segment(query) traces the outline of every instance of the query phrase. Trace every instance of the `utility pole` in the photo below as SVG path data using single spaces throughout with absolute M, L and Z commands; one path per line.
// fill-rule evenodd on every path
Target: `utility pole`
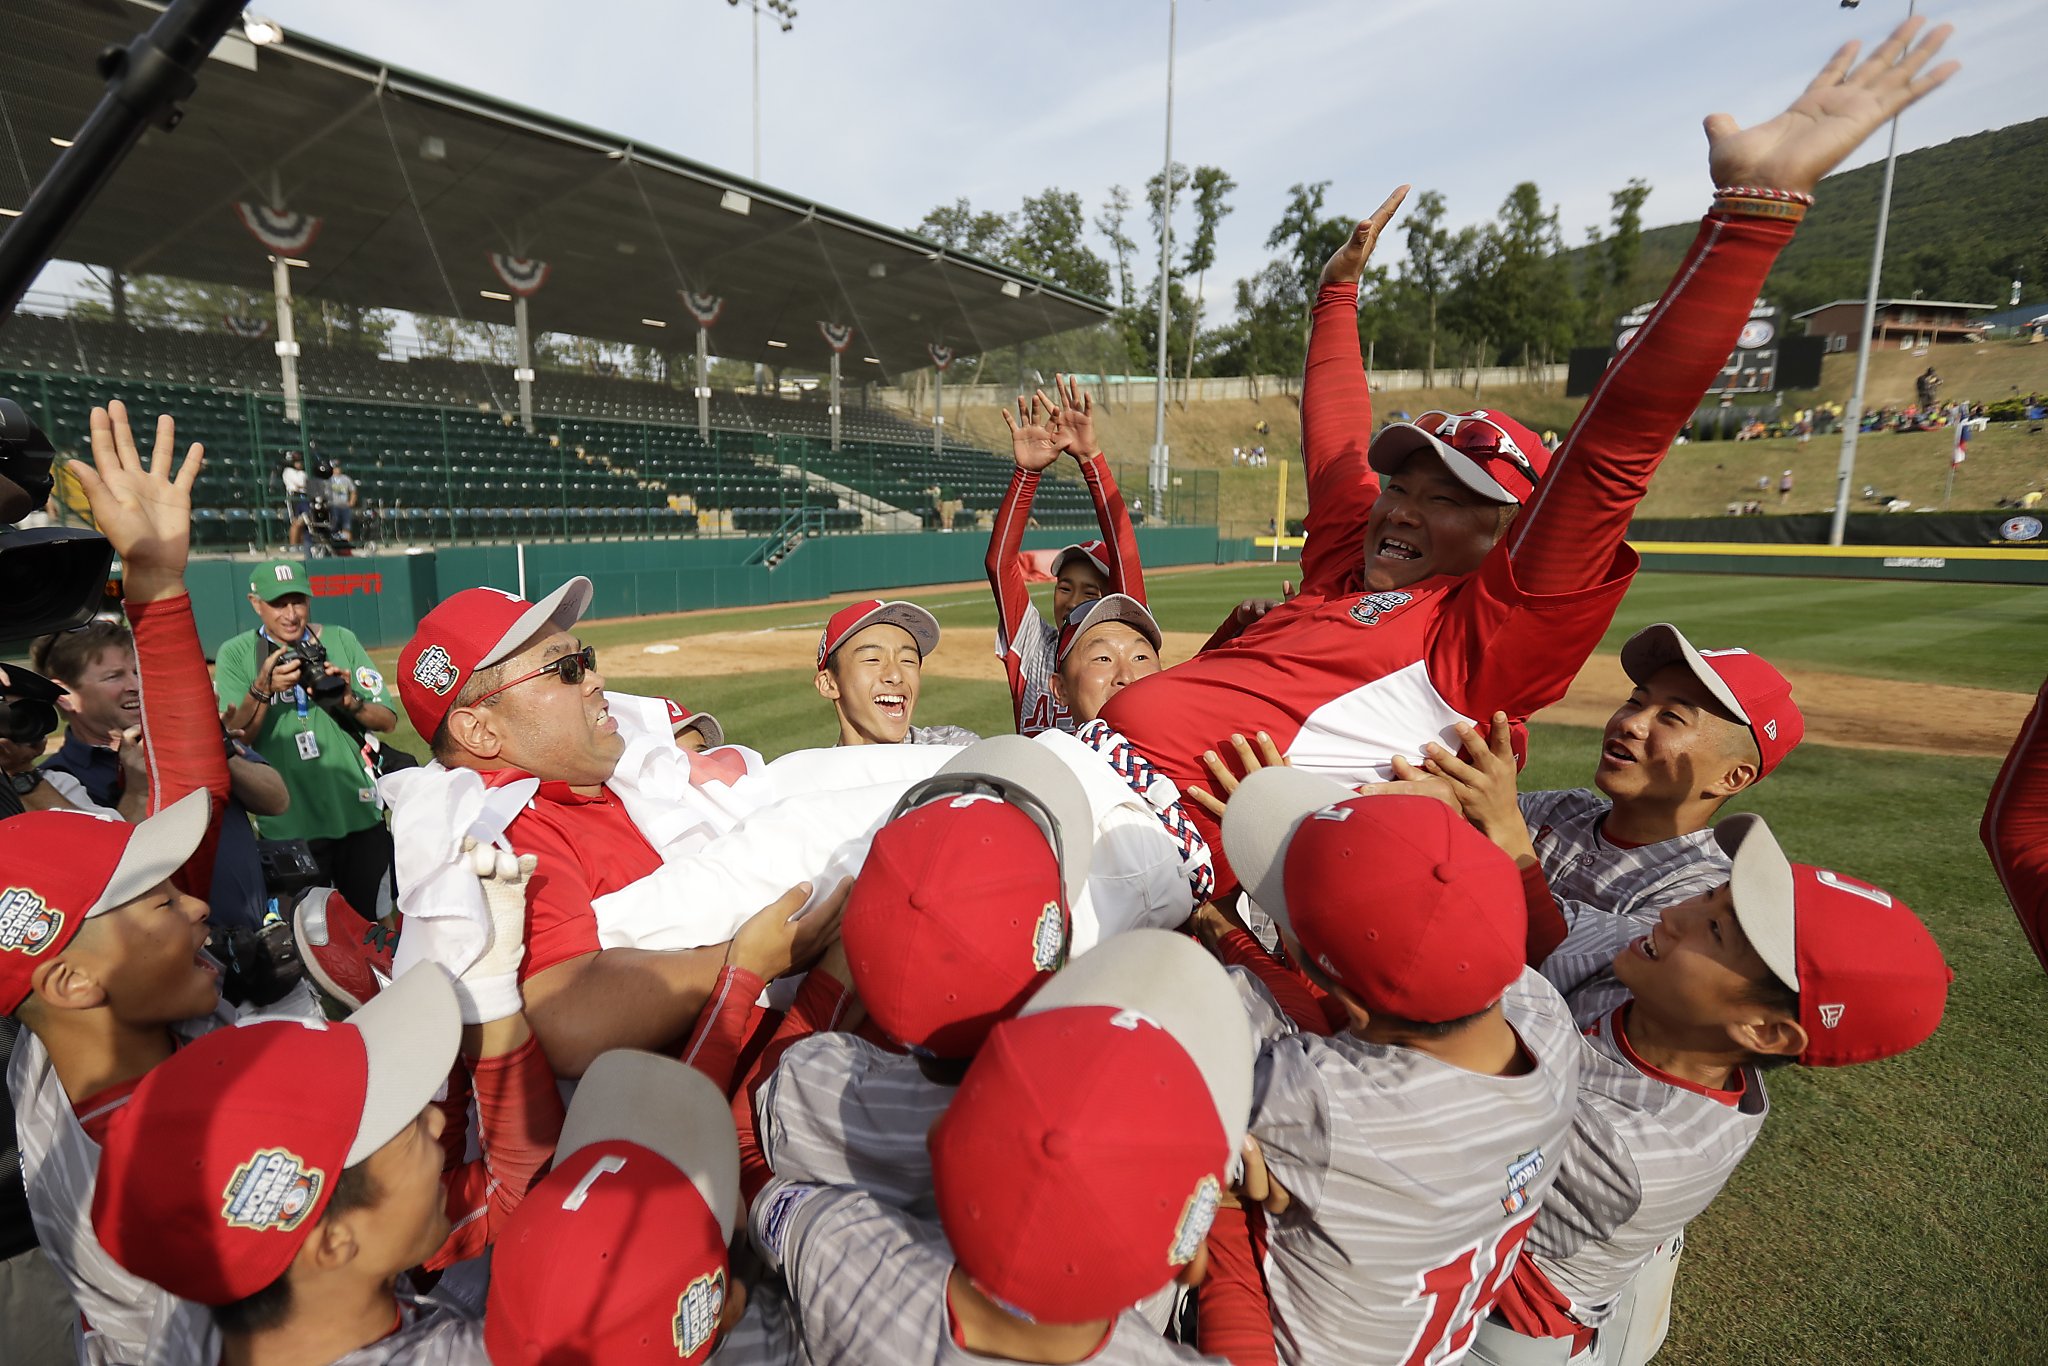
M 745 0 L 752 11 L 752 66 L 753 112 L 752 177 L 758 183 L 761 179 L 761 93 L 760 70 L 760 18 L 764 7 L 776 16 L 781 31 L 786 33 L 792 30 L 798 12 L 792 0 Z M 729 5 L 737 7 L 743 0 L 728 0 Z
M 1162 202 L 1160 242 L 1160 269 L 1157 360 L 1155 379 L 1155 427 L 1150 466 L 1151 515 L 1163 518 L 1167 495 L 1169 459 L 1165 433 L 1165 401 L 1169 323 L 1171 222 L 1174 194 L 1172 143 L 1173 70 L 1177 20 L 1177 0 L 1169 0 L 1169 36 L 1167 74 L 1164 165 L 1162 175 Z

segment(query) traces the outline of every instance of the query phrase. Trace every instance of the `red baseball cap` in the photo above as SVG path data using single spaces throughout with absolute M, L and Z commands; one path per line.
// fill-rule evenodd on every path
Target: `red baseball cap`
M 1107 581 L 1112 578 L 1105 542 L 1100 538 L 1065 546 L 1054 557 L 1051 564 L 1051 575 L 1056 578 L 1066 565 L 1076 558 L 1086 559 Z
M 711 713 L 691 711 L 674 699 L 662 697 L 667 709 L 672 735 L 679 734 L 683 729 L 696 728 L 704 737 L 707 747 L 715 748 L 725 744 L 721 722 Z
M 1416 451 L 1432 450 L 1455 477 L 1472 490 L 1495 503 L 1519 505 L 1527 501 L 1550 464 L 1552 453 L 1535 432 L 1498 410 L 1480 409 L 1457 415 L 1439 411 L 1423 413 L 1412 422 L 1391 422 L 1374 437 L 1368 449 L 1368 462 L 1374 471 L 1383 474 L 1397 473 Z
M 1513 860 L 1439 800 L 1407 795 L 1359 796 L 1330 778 L 1286 767 L 1256 771 L 1240 784 L 1224 812 L 1223 831 L 1226 856 L 1255 902 L 1291 933 L 1314 963 L 1371 1011 L 1427 1024 L 1461 1019 L 1496 1003 L 1525 967 L 1526 911 L 1519 874 Z
M 1073 647 L 1089 629 L 1107 622 L 1122 622 L 1136 629 L 1157 650 L 1163 645 L 1163 636 L 1156 620 L 1145 605 L 1126 594 L 1108 594 L 1076 606 L 1069 614 L 1058 635 L 1055 664 L 1063 663 Z
M 1790 862 L 1761 817 L 1741 813 L 1715 825 L 1716 840 L 1732 859 L 1730 886 L 1737 921 L 1772 973 L 1799 994 L 1801 1023 L 1810 1042 L 1797 1061 L 1812 1066 L 1837 1066 L 1876 1060 L 1907 1051 L 1927 1039 L 1940 1022 L 1953 974 L 1927 927 L 1908 906 L 1880 888 L 1826 869 Z
M 1761 762 L 1759 777 L 1768 775 L 1803 738 L 1803 716 L 1792 699 L 1790 682 L 1763 658 L 1741 648 L 1697 650 L 1674 625 L 1659 622 L 1637 633 L 1622 646 L 1619 659 L 1631 680 L 1641 685 L 1666 665 L 1682 664 L 1735 720 L 1748 727 L 1757 746 Z
M 544 630 L 564 630 L 581 619 L 593 594 L 590 580 L 578 575 L 535 604 L 495 588 L 470 588 L 453 595 L 428 612 L 398 656 L 400 699 L 417 734 L 431 739 L 453 706 L 463 684 L 480 670 L 512 656 Z
M 727 1099 L 711 1080 L 684 1063 L 643 1052 L 616 1049 L 597 1058 L 576 1087 L 549 1176 L 531 1191 L 495 1242 L 484 1332 L 485 1348 L 495 1366 L 534 1366 L 567 1361 L 617 1363 L 698 1363 L 713 1353 L 730 1284 L 727 1247 L 740 1206 L 738 1145 Z
M 101 1155 L 91 1217 L 99 1241 L 122 1267 L 180 1297 L 213 1307 L 228 1304 L 264 1289 L 285 1274 L 304 1241 L 318 1224 L 341 1172 L 364 1161 L 414 1122 L 448 1076 L 460 1042 L 461 1015 L 451 980 L 439 965 L 418 964 L 342 1023 L 272 1020 L 213 1030 L 150 1071 L 125 1107 L 115 1113 Z
M 1034 1322 L 1075 1323 L 1115 1316 L 1168 1283 L 1201 1249 L 1249 1119 L 1255 1042 L 1234 988 L 1221 966 L 1194 942 L 1165 931 L 1141 929 L 1110 939 L 1054 976 L 1019 1016 L 995 1026 L 929 1140 L 939 1217 L 958 1264 L 984 1293 Z
M 911 602 L 870 599 L 851 604 L 832 615 L 820 637 L 817 654 L 817 668 L 822 670 L 832 654 L 852 636 L 868 626 L 878 623 L 894 624 L 908 632 L 916 643 L 921 657 L 929 654 L 938 647 L 940 632 L 936 618 L 927 610 Z
M 199 788 L 137 824 L 80 811 L 52 810 L 30 812 L 0 821 L 0 1014 L 12 1014 L 29 996 L 36 967 L 60 954 L 88 920 L 144 895 L 184 865 L 207 832 L 210 797 Z

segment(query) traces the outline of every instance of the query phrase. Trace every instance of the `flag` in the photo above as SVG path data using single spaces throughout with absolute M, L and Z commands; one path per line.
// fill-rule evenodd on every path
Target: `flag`
M 705 292 L 681 290 L 679 294 L 685 308 L 701 328 L 708 329 L 716 323 L 722 313 L 725 302 L 722 297 Z
M 954 358 L 954 352 L 952 348 L 937 344 L 929 344 L 928 351 L 937 369 L 942 372 L 948 369 Z
M 550 270 L 549 264 L 541 261 L 492 252 L 488 254 L 493 270 L 510 291 L 521 297 L 529 297 L 538 292 L 547 280 Z
M 835 353 L 842 353 L 848 349 L 853 336 L 853 328 L 849 325 L 820 320 L 818 324 L 823 337 Z
M 246 229 L 273 253 L 280 255 L 299 255 L 311 245 L 322 225 L 322 220 L 303 213 L 239 201 L 234 207 L 236 215 Z

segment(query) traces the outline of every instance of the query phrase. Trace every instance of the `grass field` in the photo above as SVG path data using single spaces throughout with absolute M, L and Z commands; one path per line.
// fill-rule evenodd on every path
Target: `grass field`
M 2048 1129 L 2034 1028 L 2048 1013 L 2048 979 L 2027 949 L 1975 835 L 1996 760 L 1806 745 L 1744 805 L 1765 815 L 1796 859 L 1840 867 L 1885 886 L 1918 909 L 1958 973 L 1943 1026 L 1931 1042 L 1901 1060 L 1836 1071 L 1783 1070 L 1772 1075 L 1773 1116 L 1726 1192 L 1691 1230 L 1671 1338 L 1659 1361 L 1697 1363 L 2048 1362 Z M 1788 665 L 1891 680 L 1957 683 L 2030 693 L 2048 670 L 2048 591 L 1990 586 L 1642 575 L 1603 648 L 1649 621 L 1675 619 L 1703 643 L 1745 643 Z M 816 632 L 830 608 L 808 605 L 590 625 L 583 636 L 612 658 L 654 639 L 681 641 L 673 678 L 634 678 L 635 691 L 667 690 L 721 717 L 730 736 L 774 754 L 831 740 L 830 712 L 800 670 L 693 679 L 688 637 L 743 630 Z M 1288 567 L 1253 566 L 1154 576 L 1147 586 L 1167 629 L 1205 632 L 1242 597 L 1275 594 Z M 1596 760 L 1597 731 L 1539 723 L 1533 727 L 1529 787 L 1582 785 Z M 993 733 L 1007 729 L 1008 700 L 993 683 L 929 679 L 918 716 Z M 959 587 L 916 592 L 948 628 L 988 627 L 993 617 L 985 589 Z

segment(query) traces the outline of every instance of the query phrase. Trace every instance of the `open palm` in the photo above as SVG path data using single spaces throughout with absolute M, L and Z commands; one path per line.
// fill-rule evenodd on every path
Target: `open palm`
M 1000 410 L 1011 435 L 1013 459 L 1018 467 L 1028 471 L 1043 471 L 1052 465 L 1061 452 L 1063 439 L 1057 428 L 1055 406 L 1040 393 L 1028 398 L 1021 396 L 1017 399 L 1015 417 L 1007 407 Z
M 133 437 L 125 405 L 116 400 L 90 413 L 91 466 L 78 461 L 72 466 L 88 499 L 96 526 L 121 557 L 132 595 L 136 579 L 165 575 L 181 577 L 188 557 L 191 522 L 191 490 L 203 464 L 203 446 L 194 442 L 174 475 L 171 468 L 175 449 L 175 421 L 168 413 L 158 419 L 155 443 L 147 467 Z
M 1951 34 L 1951 25 L 1941 24 L 1913 42 L 1925 20 L 1913 18 L 1903 23 L 1860 65 L 1856 61 L 1861 44 L 1846 43 L 1786 111 L 1766 122 L 1744 130 L 1726 113 L 1711 114 L 1704 122 L 1710 145 L 1710 165 L 1716 186 L 1758 187 L 1807 192 L 1885 122 L 1949 79 L 1960 66 L 1953 60 L 1920 74 Z

